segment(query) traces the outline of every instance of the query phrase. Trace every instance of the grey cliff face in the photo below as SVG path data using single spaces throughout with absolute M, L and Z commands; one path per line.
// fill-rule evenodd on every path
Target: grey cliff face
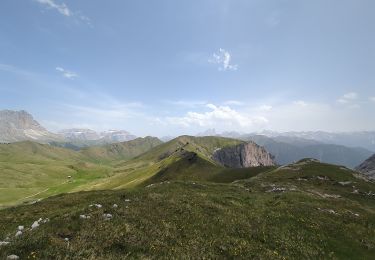
M 369 158 L 361 164 L 354 169 L 361 173 L 372 179 L 375 179 L 375 154 Z
M 220 164 L 226 167 L 233 168 L 244 168 L 262 166 L 271 166 L 275 165 L 275 163 L 272 155 L 267 152 L 263 147 L 259 146 L 253 142 L 242 144 L 235 146 L 230 147 L 226 147 L 216 151 L 213 155 L 213 159 Z
M 39 141 L 52 140 L 58 138 L 57 136 L 49 132 L 38 123 L 30 114 L 25 111 L 0 110 L 0 142 L 14 142 L 28 140 L 34 140 Z

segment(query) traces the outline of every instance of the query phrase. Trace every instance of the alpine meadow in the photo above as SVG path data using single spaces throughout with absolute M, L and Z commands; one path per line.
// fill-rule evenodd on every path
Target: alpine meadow
M 189 1 L 53 0 L 3 0 L 0 4 L 0 259 L 12 260 L 35 259 L 343 259 L 375 259 L 375 15 L 375 2 L 371 0 L 318 0 L 310 1 L 288 0 L 193 0 Z

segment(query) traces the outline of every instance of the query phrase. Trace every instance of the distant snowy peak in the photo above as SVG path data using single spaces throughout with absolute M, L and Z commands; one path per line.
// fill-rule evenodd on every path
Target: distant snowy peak
M 93 140 L 97 140 L 101 138 L 101 136 L 95 131 L 90 129 L 86 129 L 74 128 L 72 129 L 67 129 L 60 131 L 60 135 L 61 134 L 68 140 L 77 140 L 84 141 Z
M 117 142 L 121 142 L 128 141 L 132 140 L 136 138 L 136 136 L 131 134 L 128 132 L 124 130 L 107 130 L 109 131 L 102 132 L 100 133 L 101 137 L 102 138 L 109 141 Z
M 89 141 L 102 140 L 108 142 L 121 142 L 128 141 L 132 140 L 136 138 L 136 136 L 131 134 L 127 131 L 123 130 L 112 130 L 104 131 L 99 133 L 93 130 L 89 129 L 80 129 L 74 128 L 76 129 L 67 129 L 60 131 L 60 135 L 61 133 L 67 140 L 74 141 Z

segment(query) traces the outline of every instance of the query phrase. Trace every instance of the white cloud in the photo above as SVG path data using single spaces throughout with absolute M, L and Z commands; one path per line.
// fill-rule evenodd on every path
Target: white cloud
M 72 13 L 65 3 L 59 4 L 55 3 L 54 0 L 36 0 L 38 3 L 43 4 L 49 8 L 57 10 L 59 13 L 65 16 L 71 16 L 72 14 Z
M 54 1 L 56 0 L 34 0 L 37 2 L 41 4 L 50 9 L 53 9 L 57 11 L 61 14 L 67 17 L 72 17 L 76 19 L 76 20 L 80 20 L 90 26 L 92 25 L 91 23 L 91 19 L 80 12 L 79 11 L 75 12 L 71 11 L 65 3 L 63 3 L 59 4 Z
M 305 101 L 299 100 L 298 101 L 294 101 L 293 104 L 303 107 L 307 106 L 308 105 Z
M 265 111 L 263 112 L 271 111 L 273 107 L 269 105 L 263 105 L 261 106 L 256 110 L 261 111 Z
M 338 103 L 343 104 L 347 104 L 352 102 L 356 100 L 357 98 L 358 100 L 358 94 L 354 92 L 350 92 L 345 94 L 337 100 Z
M 201 112 L 193 112 L 191 111 L 187 112 L 185 116 L 179 117 L 170 117 L 166 118 L 166 121 L 171 124 L 178 125 L 186 127 L 192 127 L 196 126 L 203 127 L 215 127 L 222 130 L 231 130 L 239 128 L 246 129 L 250 129 L 254 127 L 266 124 L 268 121 L 265 117 L 261 116 L 250 116 L 246 114 L 240 112 L 233 109 L 228 106 L 217 106 L 213 104 L 207 104 L 206 107 L 211 111 Z
M 66 70 L 61 67 L 56 67 L 56 70 L 60 72 L 61 72 L 64 77 L 69 79 L 73 79 L 79 76 L 78 75 L 78 74 L 74 73 L 76 72 L 73 72 Z
M 375 95 L 374 97 L 370 97 L 369 100 L 373 102 L 375 102 Z
M 221 71 L 235 71 L 238 69 L 238 65 L 234 64 L 231 64 L 231 58 L 232 60 L 231 54 L 227 51 L 221 48 L 220 48 L 218 52 L 213 54 L 211 59 L 209 59 L 209 63 L 218 64 L 219 66 L 218 70 L 219 69 Z

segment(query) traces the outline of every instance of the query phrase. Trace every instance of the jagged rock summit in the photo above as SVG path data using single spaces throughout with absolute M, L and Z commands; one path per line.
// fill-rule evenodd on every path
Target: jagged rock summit
M 355 168 L 355 170 L 363 174 L 372 179 L 375 179 L 375 154 L 366 160 L 361 164 Z
M 213 159 L 217 162 L 226 167 L 233 168 L 244 168 L 262 166 L 272 166 L 276 165 L 272 155 L 270 154 L 262 147 L 253 142 L 249 142 L 234 146 L 226 147 L 215 151 L 213 155 Z
M 59 136 L 48 131 L 43 127 L 27 112 L 23 110 L 19 111 L 5 110 L 0 110 L 0 142 L 4 143 L 21 141 L 30 140 L 42 142 L 47 142 L 53 140 L 57 140 L 61 138 Z

